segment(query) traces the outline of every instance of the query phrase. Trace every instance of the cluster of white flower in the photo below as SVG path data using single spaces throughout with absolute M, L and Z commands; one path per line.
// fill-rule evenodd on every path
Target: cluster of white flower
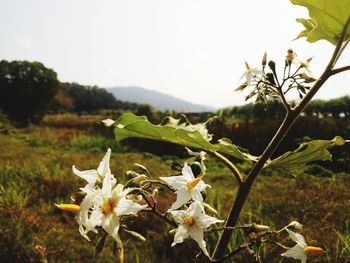
M 125 190 L 123 184 L 117 184 L 117 181 L 111 173 L 109 162 L 110 160 L 111 151 L 109 148 L 103 159 L 100 163 L 97 169 L 80 171 L 73 166 L 72 168 L 74 173 L 78 176 L 87 181 L 88 184 L 80 190 L 85 194 L 80 206 L 74 205 L 70 205 L 71 208 L 76 207 L 78 214 L 77 218 L 80 233 L 88 240 L 90 240 L 87 234 L 91 231 L 97 233 L 96 227 L 101 227 L 112 237 L 116 240 L 118 240 L 118 233 L 120 225 L 120 216 L 135 215 L 141 210 L 145 209 L 148 205 L 142 205 L 134 202 L 127 197 L 135 188 L 126 188 Z M 63 204 L 57 206 L 64 210 L 68 210 L 69 205 L 61 205 Z
M 182 170 L 182 174 L 178 176 L 164 177 L 159 178 L 176 190 L 177 199 L 172 205 L 169 211 L 173 216 L 178 225 L 172 245 L 173 246 L 179 243 L 182 243 L 185 238 L 189 237 L 195 240 L 206 256 L 209 256 L 204 239 L 204 230 L 208 228 L 210 225 L 223 222 L 224 221 L 211 216 L 206 215 L 204 207 L 203 198 L 201 193 L 205 188 L 209 187 L 202 179 L 203 175 L 195 178 L 191 168 L 186 162 Z M 184 210 L 176 210 L 186 205 L 189 201 L 193 202 Z M 204 158 L 204 154 L 201 153 L 201 158 Z
M 111 172 L 109 163 L 110 161 L 111 150 L 109 148 L 103 159 L 100 163 L 97 169 L 80 171 L 73 165 L 72 169 L 74 174 L 87 181 L 87 185 L 80 189 L 83 195 L 83 199 L 76 204 L 59 204 L 57 207 L 63 210 L 77 213 L 77 221 L 79 225 L 79 232 L 89 241 L 88 232 L 98 233 L 98 227 L 102 227 L 107 233 L 117 241 L 120 239 L 118 232 L 120 227 L 121 217 L 129 215 L 137 215 L 138 212 L 147 208 L 149 206 L 134 202 L 132 196 L 132 192 L 139 189 L 126 187 L 119 183 Z M 203 203 L 202 191 L 209 186 L 202 179 L 205 172 L 204 160 L 205 156 L 204 152 L 196 153 L 189 150 L 190 155 L 197 156 L 200 160 L 200 165 L 202 172 L 196 179 L 190 167 L 186 162 L 182 170 L 182 175 L 167 177 L 160 177 L 161 180 L 174 189 L 178 199 L 172 205 L 168 212 L 173 218 L 178 225 L 172 246 L 182 242 L 185 238 L 190 237 L 196 241 L 206 256 L 209 256 L 204 239 L 204 230 L 214 223 L 224 222 L 212 216 L 206 215 L 204 207 L 209 205 Z M 186 208 L 183 210 L 178 210 L 182 208 Z

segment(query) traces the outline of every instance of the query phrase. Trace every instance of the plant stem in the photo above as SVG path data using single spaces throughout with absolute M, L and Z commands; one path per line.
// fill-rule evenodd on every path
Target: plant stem
M 224 156 L 217 152 L 209 152 L 224 164 L 226 165 L 236 178 L 240 186 L 241 183 L 242 185 L 243 179 L 243 178 L 236 166 L 228 159 Z
M 272 155 L 302 111 L 325 82 L 330 76 L 334 75 L 333 68 L 340 54 L 344 49 L 343 43 L 350 23 L 350 16 L 349 16 L 337 43 L 332 56 L 326 68 L 321 76 L 314 85 L 296 107 L 287 112 L 286 116 L 274 137 L 272 139 L 257 162 L 239 188 L 234 202 L 227 218 L 225 226 L 226 228 L 219 239 L 213 254 L 212 257 L 213 260 L 221 258 L 224 254 L 232 234 L 232 230 L 231 227 L 235 226 L 255 180 L 263 168 L 266 162 Z

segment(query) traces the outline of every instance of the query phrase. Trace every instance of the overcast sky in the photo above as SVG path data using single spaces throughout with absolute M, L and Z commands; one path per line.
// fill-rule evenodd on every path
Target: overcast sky
M 265 51 L 282 67 L 287 48 L 293 48 L 301 60 L 315 55 L 310 68 L 316 76 L 322 72 L 333 50 L 333 46 L 324 40 L 311 45 L 304 40 L 292 41 L 303 28 L 294 20 L 298 17 L 309 17 L 305 8 L 292 5 L 288 0 L 259 0 L 243 1 L 221 0 L 27 0 L 0 0 L 0 59 L 40 61 L 57 72 L 59 80 L 63 82 L 76 82 L 86 85 L 97 85 L 101 87 L 120 86 L 138 86 L 167 93 L 192 102 L 220 107 L 244 103 L 244 94 L 233 92 L 245 68 L 244 59 L 253 66 L 259 64 Z M 349 94 L 350 73 L 346 72 L 333 77 L 318 94 L 318 98 L 332 98 Z M 350 64 L 350 47 L 342 57 L 341 64 Z

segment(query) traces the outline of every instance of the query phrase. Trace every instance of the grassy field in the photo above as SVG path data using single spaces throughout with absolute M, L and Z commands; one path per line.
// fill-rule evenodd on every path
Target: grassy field
M 107 245 L 98 257 L 94 257 L 94 240 L 90 243 L 81 237 L 73 215 L 59 211 L 53 204 L 70 202 L 70 195 L 84 183 L 73 174 L 71 168 L 73 164 L 82 170 L 96 168 L 108 147 L 112 148 L 111 169 L 118 180 L 125 182 L 125 172 L 133 167 L 133 163 L 140 163 L 146 166 L 155 177 L 175 174 L 170 168 L 173 157 L 163 157 L 131 150 L 127 147 L 116 144 L 114 140 L 103 135 L 108 133 L 97 125 L 102 116 L 79 117 L 67 116 L 48 116 L 42 126 L 33 126 L 23 129 L 16 129 L 7 124 L 0 126 L 0 262 L 115 262 L 111 248 L 112 241 L 107 239 Z M 259 177 L 240 218 L 240 223 L 262 223 L 279 229 L 294 219 L 304 224 L 303 232 L 309 245 L 322 246 L 326 251 L 322 257 L 311 259 L 310 262 L 350 262 L 350 173 L 333 174 L 329 172 L 322 177 L 305 173 L 296 177 L 286 174 L 270 172 Z M 193 262 L 198 249 L 195 242 L 188 240 L 172 249 L 170 246 L 173 236 L 167 233 L 171 228 L 148 214 L 142 213 L 132 226 L 148 239 L 145 243 L 132 239 L 125 243 L 126 262 Z M 212 187 L 208 192 L 206 200 L 219 210 L 221 219 L 225 217 L 236 190 L 235 180 L 229 176 L 229 172 L 221 163 L 209 158 L 206 179 Z M 279 254 L 284 250 L 271 248 L 264 252 L 265 262 L 282 262 Z M 243 232 L 237 232 L 232 239 L 231 247 L 244 241 Z M 208 239 L 209 250 L 212 250 L 217 234 L 212 234 Z M 169 197 L 158 201 L 165 211 L 169 204 Z M 249 262 L 244 255 L 237 258 L 235 262 Z M 238 163 L 242 169 L 247 171 L 248 167 Z M 285 259 L 283 262 L 294 262 Z

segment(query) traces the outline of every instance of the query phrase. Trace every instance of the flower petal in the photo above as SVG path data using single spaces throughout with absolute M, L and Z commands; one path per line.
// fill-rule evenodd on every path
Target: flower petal
M 159 177 L 159 178 L 170 186 L 177 190 L 181 188 L 186 185 L 187 181 L 187 179 L 183 176 L 173 176 L 169 177 Z
M 192 200 L 200 202 L 203 202 L 203 198 L 200 192 L 196 189 L 193 189 L 190 191 Z
M 204 240 L 203 229 L 199 228 L 199 227 L 195 225 L 189 228 L 189 233 L 190 237 L 196 241 L 206 256 L 209 256 L 209 254 L 206 248 L 206 243 Z
M 81 171 L 76 168 L 74 164 L 72 167 L 72 169 L 74 174 L 85 180 L 90 184 L 92 184 L 94 187 L 97 177 L 98 177 L 97 172 L 98 171 L 94 170 L 95 169 L 89 170 Z
M 185 162 L 184 167 L 182 169 L 182 174 L 184 177 L 185 178 L 188 180 L 194 180 L 195 178 L 192 171 L 191 167 Z
M 173 203 L 173 204 L 169 210 L 174 210 L 179 208 L 186 203 L 191 199 L 191 192 L 186 188 L 188 187 L 183 187 L 176 191 L 177 197 L 177 199 L 175 203 Z
M 103 218 L 102 222 L 102 226 L 106 232 L 116 240 L 118 239 L 118 234 L 120 223 L 119 217 L 113 213 L 110 213 Z
M 97 169 L 97 173 L 102 176 L 105 176 L 106 173 L 110 173 L 110 167 L 109 163 L 110 161 L 111 149 L 109 148 L 106 153 L 103 159 L 100 163 Z
M 170 211 L 170 212 L 173 216 L 173 217 L 178 224 L 182 224 L 183 222 L 183 218 L 189 214 L 184 210 L 173 210 L 175 211 Z
M 195 219 L 196 225 L 197 225 L 201 228 L 204 229 L 208 228 L 211 224 L 219 223 L 223 223 L 224 221 L 225 220 L 221 220 L 214 217 L 209 216 L 203 213 L 201 216 Z
M 202 191 L 206 189 L 204 188 L 211 187 L 209 185 L 205 184 L 206 183 L 202 180 L 200 181 L 199 181 L 197 185 L 195 187 L 197 190 Z
M 114 209 L 115 213 L 119 216 L 128 215 L 134 214 L 135 215 L 141 210 L 145 209 L 148 206 L 146 205 L 141 205 L 125 198 L 121 200 L 120 200 L 117 205 L 115 211 Z
M 302 262 L 306 262 L 307 256 L 308 255 L 304 252 L 304 248 L 297 244 L 290 249 L 289 249 L 285 252 L 281 254 L 281 256 L 286 257 L 292 258 L 294 259 L 298 259 L 302 261 Z
M 286 231 L 288 232 L 290 238 L 300 246 L 303 247 L 307 246 L 307 245 L 304 238 L 301 234 L 297 233 L 296 233 L 292 231 L 287 228 L 286 227 Z
M 179 225 L 174 236 L 174 240 L 171 246 L 173 246 L 179 243 L 182 243 L 184 239 L 186 239 L 189 235 L 188 227 L 184 225 Z

